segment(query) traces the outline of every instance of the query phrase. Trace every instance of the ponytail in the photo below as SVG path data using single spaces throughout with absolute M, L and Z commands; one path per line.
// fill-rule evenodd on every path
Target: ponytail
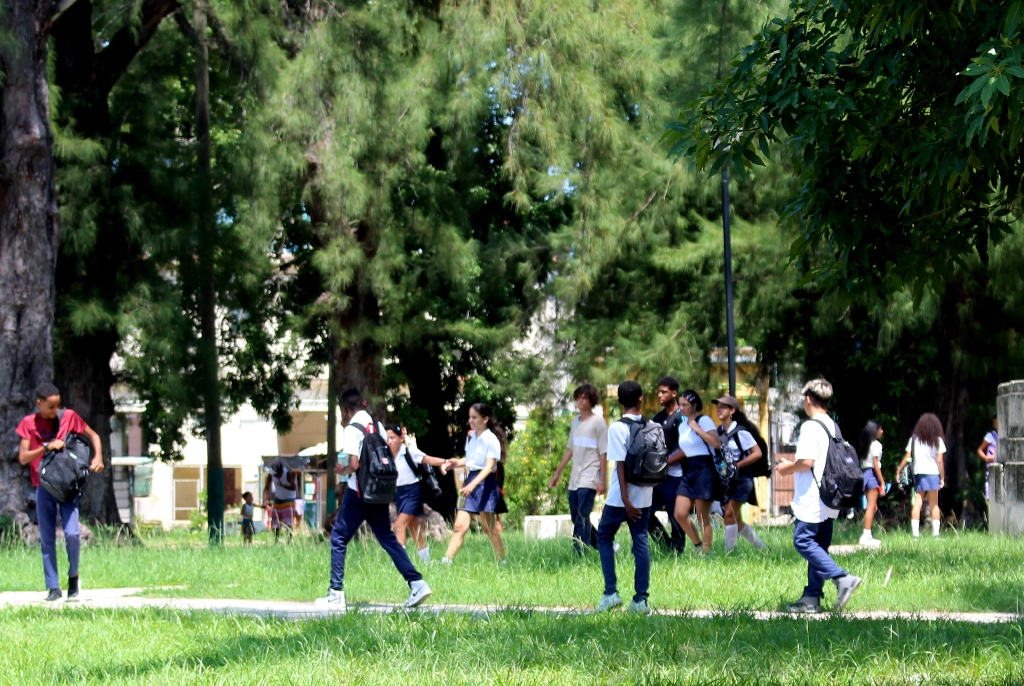
M 733 420 L 751 435 L 759 446 L 766 443 L 757 426 L 740 410 L 736 410 L 733 414 Z M 767 459 L 767 453 L 763 456 Z

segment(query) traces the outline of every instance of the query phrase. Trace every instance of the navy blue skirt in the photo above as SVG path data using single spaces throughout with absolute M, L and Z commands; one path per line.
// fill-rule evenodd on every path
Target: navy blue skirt
M 492 472 L 465 499 L 465 502 L 457 509 L 474 514 L 478 514 L 482 512 L 495 513 L 500 513 L 501 496 L 494 472 Z M 467 484 L 473 481 L 479 472 L 478 470 L 467 474 L 465 480 Z
M 748 503 L 754 490 L 754 482 L 752 478 L 744 477 L 746 478 L 737 478 L 732 480 L 729 487 L 728 500 L 735 501 L 741 503 Z
M 421 490 L 418 482 L 413 484 L 401 486 L 397 488 L 395 504 L 397 514 L 405 514 L 418 517 L 424 516 L 424 510 Z
M 915 477 L 915 490 L 919 492 L 934 491 L 940 490 L 940 477 L 937 475 L 925 475 L 917 474 Z
M 865 468 L 863 472 L 864 491 L 876 490 L 880 485 L 877 479 L 874 468 Z
M 722 490 L 717 475 L 712 465 L 710 456 L 687 457 L 684 462 L 684 471 L 677 495 L 693 500 L 706 500 L 710 501 L 718 499 L 716 495 Z

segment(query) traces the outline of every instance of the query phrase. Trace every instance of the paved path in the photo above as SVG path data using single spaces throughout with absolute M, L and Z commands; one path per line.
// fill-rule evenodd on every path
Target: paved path
M 48 603 L 43 601 L 44 594 L 39 592 L 0 592 L 0 609 L 29 606 L 42 606 L 55 608 L 110 609 L 137 609 L 154 608 L 187 612 L 204 611 L 295 620 L 324 618 L 332 615 L 331 611 L 308 602 L 224 599 L 203 599 L 144 597 L 137 594 L 155 589 L 123 588 L 83 590 L 79 600 Z M 843 618 L 866 620 L 890 620 L 951 621 L 978 624 L 1010 623 L 1024 620 L 1024 615 L 1012 613 L 851 611 L 842 613 Z M 429 604 L 416 609 L 421 613 L 461 613 L 482 616 L 501 611 L 513 610 L 568 615 L 589 614 L 589 609 L 565 607 L 529 607 L 440 604 Z M 795 616 L 775 611 L 734 612 L 723 610 L 655 610 L 655 615 L 697 618 L 709 618 L 742 614 L 763 621 Z M 399 604 L 349 604 L 349 612 L 380 614 L 407 611 Z M 818 615 L 802 615 L 798 617 L 816 619 L 831 617 L 829 612 Z

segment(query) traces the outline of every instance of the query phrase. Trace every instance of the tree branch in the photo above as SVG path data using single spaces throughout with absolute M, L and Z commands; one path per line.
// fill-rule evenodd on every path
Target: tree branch
M 98 95 L 105 98 L 138 53 L 151 39 L 162 20 L 179 9 L 178 0 L 145 0 L 142 5 L 141 20 L 138 27 L 126 27 L 118 31 L 111 39 L 108 45 L 97 56 L 97 66 L 94 86 Z

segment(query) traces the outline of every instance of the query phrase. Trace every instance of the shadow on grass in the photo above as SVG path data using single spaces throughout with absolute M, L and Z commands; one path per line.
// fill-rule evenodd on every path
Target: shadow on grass
M 343 616 L 327 620 L 298 623 L 270 620 L 239 621 L 199 614 L 103 612 L 63 615 L 76 636 L 97 633 L 90 617 L 113 623 L 128 615 L 144 623 L 171 623 L 194 636 L 195 647 L 172 658 L 173 665 L 193 680 L 199 675 L 221 681 L 242 665 L 273 671 L 282 665 L 305 665 L 293 681 L 330 681 L 343 671 L 356 670 L 360 683 L 476 683 L 585 683 L 602 682 L 658 684 L 678 683 L 767 684 L 814 683 L 1019 683 L 1024 675 L 1021 658 L 1024 647 L 1021 624 L 973 625 L 949 622 L 784 619 L 765 622 L 741 614 L 704 619 L 629 616 L 623 613 L 558 617 L 518 609 L 481 618 L 464 615 Z M 100 654 L 89 654 L 77 665 L 53 675 L 64 682 L 159 678 L 169 670 L 168 655 L 109 662 Z M 44 616 L 41 611 L 24 610 L 26 621 Z

